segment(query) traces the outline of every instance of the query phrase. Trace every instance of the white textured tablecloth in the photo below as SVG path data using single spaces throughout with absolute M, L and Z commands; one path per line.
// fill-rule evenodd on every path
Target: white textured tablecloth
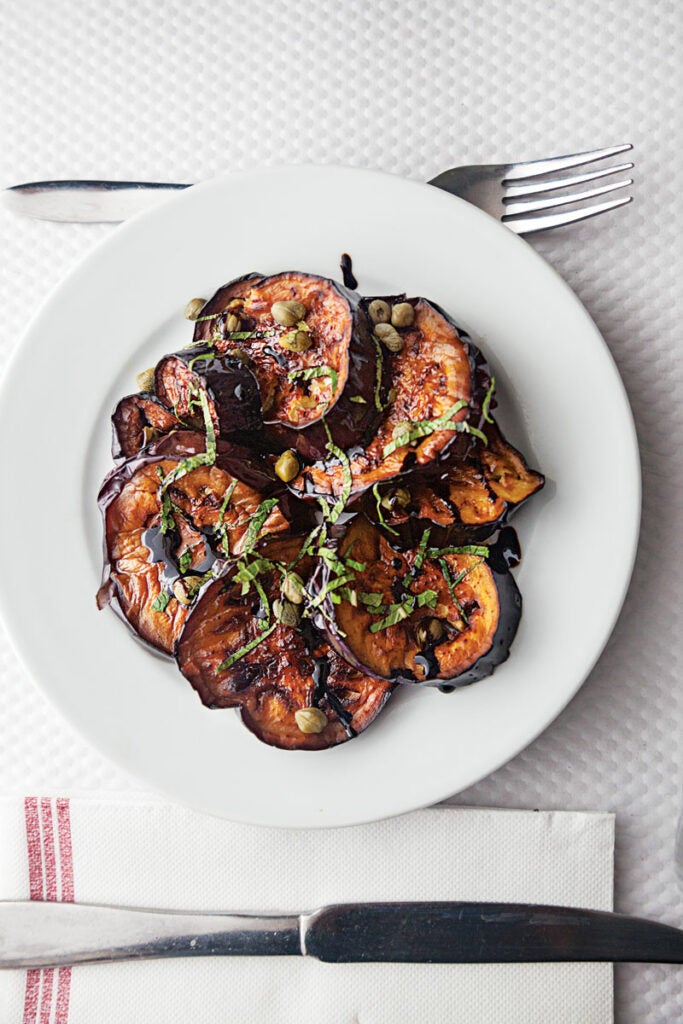
M 279 830 L 242 826 L 199 815 L 173 805 L 127 795 L 114 797 L 0 799 L 0 899 L 28 898 L 178 909 L 298 913 L 335 902 L 451 899 L 538 902 L 611 909 L 614 820 L 612 815 L 443 808 L 423 811 L 375 824 L 337 830 Z M 508 1024 L 612 1024 L 612 967 L 608 964 L 431 965 L 423 964 L 326 964 L 304 959 L 248 957 L 84 966 L 57 970 L 0 972 L 0 1024 L 181 1024 L 230 1020 L 231 1024 L 490 1024 L 504 1021 Z
M 578 293 L 601 328 L 618 364 L 633 404 L 644 469 L 643 534 L 633 584 L 615 634 L 589 681 L 551 729 L 514 761 L 457 799 L 467 803 L 616 810 L 617 816 L 617 906 L 683 925 L 683 902 L 675 883 L 671 851 L 680 799 L 683 710 L 680 615 L 682 590 L 683 346 L 681 341 L 683 145 L 683 6 L 676 0 L 576 0 L 554 4 L 541 0 L 379 0 L 210 3 L 206 0 L 115 0 L 107 5 L 79 0 L 0 0 L 3 57 L 0 69 L 0 184 L 52 177 L 119 177 L 197 181 L 224 169 L 307 160 L 378 167 L 421 179 L 454 164 L 529 158 L 631 141 L 636 145 L 636 202 L 623 211 L 532 241 Z M 0 641 L 0 791 L 66 787 L 116 789 L 134 785 L 77 738 L 26 679 L 3 637 Z M 24 222 L 2 215 L 0 362 L 9 356 L 37 302 L 109 228 Z M 617 971 L 617 1015 L 622 1024 L 667 1024 L 683 1016 L 683 981 L 676 971 L 654 965 Z M 599 430 L 603 409 L 586 409 L 586 430 Z

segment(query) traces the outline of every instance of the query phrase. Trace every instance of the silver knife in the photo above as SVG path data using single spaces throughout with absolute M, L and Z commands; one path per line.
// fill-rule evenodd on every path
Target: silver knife
M 165 957 L 206 956 L 309 956 L 325 962 L 507 963 L 514 962 L 638 962 L 683 963 L 683 930 L 647 920 L 605 912 L 541 905 L 469 902 L 418 902 L 347 904 L 331 905 L 306 914 L 262 916 L 253 914 L 189 913 L 78 904 L 38 902 L 0 902 L 0 968 L 32 968 Z
M 56 180 L 21 184 L 0 190 L 0 201 L 3 207 L 17 214 L 50 221 L 91 223 L 104 222 L 113 223 L 123 221 L 163 200 L 176 191 L 188 188 L 190 184 L 172 183 L 100 181 L 88 180 Z

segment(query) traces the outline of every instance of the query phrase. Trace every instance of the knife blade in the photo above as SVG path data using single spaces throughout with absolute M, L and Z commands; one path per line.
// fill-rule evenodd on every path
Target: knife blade
M 638 962 L 683 963 L 683 930 L 651 921 L 612 913 L 544 905 L 467 902 L 337 904 L 302 915 L 267 915 L 220 913 L 189 913 L 78 904 L 0 901 L 0 968 L 32 968 L 165 957 L 229 955 L 234 956 L 301 955 L 332 963 L 355 962 L 485 963 L 536 962 Z
M 173 183 L 100 181 L 90 180 L 56 180 L 21 184 L 0 190 L 0 205 L 14 213 L 38 219 L 62 222 L 77 222 L 90 223 L 105 222 L 112 223 L 125 220 L 137 213 L 150 208 L 179 190 L 189 188 L 189 184 Z

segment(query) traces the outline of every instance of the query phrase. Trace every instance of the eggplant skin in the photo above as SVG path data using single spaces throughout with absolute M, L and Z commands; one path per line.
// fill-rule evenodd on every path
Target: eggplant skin
M 265 496 L 278 496 L 278 505 L 274 506 L 261 526 L 260 536 L 291 530 L 291 523 L 284 513 L 292 501 L 265 463 L 241 447 L 219 440 L 217 457 L 213 466 L 200 466 L 175 480 L 167 491 L 173 505 L 173 528 L 161 534 L 160 480 L 187 458 L 205 451 L 206 436 L 188 431 L 180 431 L 167 436 L 115 469 L 105 479 L 98 498 L 104 522 L 104 570 L 97 602 L 101 608 L 108 603 L 141 640 L 157 650 L 170 655 L 190 609 L 172 596 L 173 585 L 181 576 L 196 579 L 213 567 L 218 572 L 226 555 L 221 542 L 224 534 L 231 553 L 239 554 L 245 542 L 250 521 Z M 168 600 L 163 608 L 154 607 L 164 592 Z M 231 494 L 226 508 L 221 511 L 228 490 Z M 220 534 L 215 533 L 219 520 L 225 527 Z
M 112 416 L 112 456 L 115 461 L 131 458 L 148 445 L 168 433 L 179 428 L 181 424 L 173 412 L 162 403 L 156 395 L 148 392 L 142 392 L 124 397 L 119 401 Z
M 363 445 L 348 452 L 353 496 L 404 471 L 429 464 L 450 446 L 455 446 L 462 456 L 470 449 L 471 440 L 465 425 L 480 426 L 481 406 L 490 379 L 487 366 L 478 349 L 441 309 L 424 298 L 407 298 L 401 295 L 385 297 L 388 302 L 409 302 L 414 308 L 414 324 L 398 329 L 404 345 L 400 351 L 392 353 L 377 340 L 375 347 L 377 380 L 381 369 L 381 386 L 376 397 L 383 409 L 378 422 Z M 339 459 L 327 459 L 304 468 L 292 485 L 294 491 L 310 498 L 340 495 L 344 485 L 343 467 Z M 452 415 L 450 422 L 463 424 L 463 430 L 436 430 L 386 454 L 385 449 L 393 444 L 401 428 L 444 416 L 460 402 L 466 404 Z M 366 310 L 374 299 L 363 299 L 360 307 Z
M 422 562 L 417 548 L 405 552 L 392 548 L 385 535 L 360 514 L 351 521 L 337 547 L 342 558 L 352 549 L 354 560 L 366 567 L 357 573 L 352 587 L 358 597 L 354 605 L 346 596 L 337 604 L 327 594 L 315 623 L 338 652 L 355 667 L 378 678 L 401 683 L 458 687 L 488 676 L 507 657 L 521 617 L 521 597 L 501 551 L 494 547 L 486 559 L 475 553 L 448 553 L 426 557 Z M 395 616 L 395 622 L 383 629 L 374 628 L 386 617 L 389 609 L 414 596 L 413 610 L 408 607 L 405 617 Z M 330 569 L 325 565 L 316 572 L 313 589 L 324 594 L 330 581 Z M 435 622 L 438 633 L 429 639 L 424 635 Z M 421 607 L 417 598 L 422 594 L 431 597 Z M 380 603 L 383 607 L 374 612 L 369 601 Z M 445 575 L 439 560 L 445 562 L 450 580 Z M 450 587 L 454 587 L 457 601 L 453 599 Z
M 452 447 L 442 458 L 422 470 L 407 474 L 381 486 L 376 494 L 366 494 L 363 499 L 363 510 L 373 524 L 383 526 L 402 548 L 418 543 L 425 528 L 431 527 L 431 542 L 440 545 L 476 543 L 489 537 L 506 522 L 517 509 L 543 488 L 545 481 L 543 474 L 529 467 L 522 454 L 507 441 L 495 422 L 483 423 L 486 445 L 477 440 L 463 460 Z
M 185 349 L 162 358 L 155 368 L 155 391 L 160 400 L 182 421 L 197 430 L 204 430 L 202 410 L 198 406 L 197 398 L 200 388 L 206 393 L 214 431 L 225 438 L 238 433 L 257 431 L 262 427 L 262 412 L 259 386 L 250 368 L 238 358 L 219 354 L 214 347 L 206 345 Z
M 212 708 L 238 707 L 244 724 L 264 742 L 285 749 L 322 749 L 342 743 L 364 730 L 383 708 L 393 688 L 391 683 L 379 682 L 349 665 L 308 625 L 301 629 L 279 623 L 258 644 L 227 668 L 221 667 L 225 660 L 264 634 L 258 616 L 264 612 L 256 588 L 242 595 L 242 586 L 229 575 L 207 587 L 187 621 L 175 647 L 178 665 L 205 705 Z M 258 555 L 284 567 L 300 555 L 301 540 L 287 538 L 271 540 L 260 547 Z M 316 706 L 328 719 L 321 733 L 303 733 L 297 725 L 295 712 Z M 271 604 L 280 597 L 281 573 L 275 570 L 260 573 L 259 581 Z M 305 579 L 311 570 L 310 558 L 299 559 L 295 569 Z
M 206 341 L 222 352 L 237 348 L 247 354 L 260 388 L 266 431 L 275 448 L 293 448 L 304 460 L 320 459 L 326 452 L 329 435 L 336 446 L 343 448 L 358 445 L 377 415 L 374 405 L 375 355 L 368 320 L 357 295 L 331 279 L 292 270 L 266 277 L 251 275 L 222 287 L 203 308 L 195 328 L 195 342 Z M 277 301 L 297 301 L 304 305 L 303 327 L 311 346 L 304 352 L 295 352 L 281 345 L 300 327 L 283 327 L 271 316 L 271 307 Z M 239 318 L 239 331 L 228 333 L 227 317 L 231 314 Z M 315 374 L 325 368 L 332 372 Z

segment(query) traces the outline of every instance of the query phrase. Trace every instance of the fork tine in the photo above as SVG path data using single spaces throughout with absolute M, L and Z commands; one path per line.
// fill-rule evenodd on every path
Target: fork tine
M 504 203 L 507 199 L 522 198 L 528 196 L 571 187 L 598 179 L 607 176 L 628 171 L 634 167 L 633 162 L 629 162 L 608 167 L 603 169 L 569 177 L 547 181 L 517 185 L 512 185 L 505 189 Z
M 633 184 L 633 179 L 627 179 L 622 181 L 602 186 L 579 193 L 574 193 L 566 196 L 548 197 L 532 200 L 509 203 L 505 205 L 505 213 L 502 219 L 506 223 L 508 218 L 523 214 L 527 214 L 572 204 L 607 194 Z
M 508 165 L 505 169 L 504 185 L 509 182 L 547 174 L 604 159 L 632 149 L 633 145 L 629 143 L 613 147 L 536 161 L 532 161 Z
M 506 227 L 519 234 L 531 233 L 549 229 L 581 221 L 628 204 L 632 201 L 633 197 L 629 196 L 619 199 L 610 201 L 575 211 L 567 211 L 531 217 L 512 219 L 505 222 Z

